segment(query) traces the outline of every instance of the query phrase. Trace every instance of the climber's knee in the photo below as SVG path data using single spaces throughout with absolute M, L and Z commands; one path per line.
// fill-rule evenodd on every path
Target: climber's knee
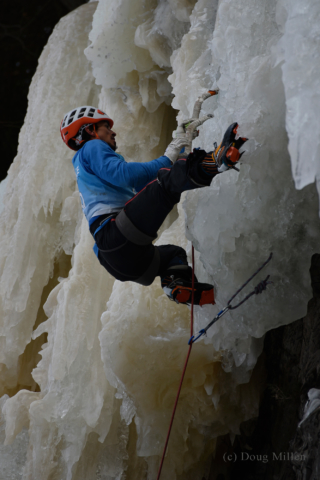
M 137 280 L 131 280 L 142 285 L 147 286 L 151 285 L 158 274 L 159 269 L 160 265 L 160 256 L 159 251 L 157 247 L 154 247 L 154 253 L 153 258 L 150 264 L 143 274 L 144 275 L 140 276 Z
M 158 274 L 161 278 L 164 276 L 167 269 L 172 266 L 177 265 L 188 265 L 187 257 L 186 252 L 183 248 L 175 245 L 167 244 L 169 245 L 163 245 L 156 247 L 159 249 L 160 257 L 160 266 Z

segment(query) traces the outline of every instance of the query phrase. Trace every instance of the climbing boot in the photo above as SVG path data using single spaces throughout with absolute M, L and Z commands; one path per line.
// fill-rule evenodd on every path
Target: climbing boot
M 212 168 L 212 173 L 207 171 L 203 168 L 204 162 L 209 158 L 209 154 L 208 154 L 203 150 L 199 149 L 195 149 L 187 156 L 187 174 L 189 179 L 195 184 L 199 186 L 210 186 L 213 177 L 217 172 L 217 166 L 215 162 L 216 169 Z
M 161 279 L 161 285 L 164 291 L 170 300 L 174 301 L 177 303 L 182 304 L 191 305 L 192 301 L 192 267 L 185 265 L 175 265 L 167 269 L 164 275 Z M 195 275 L 194 278 L 194 305 L 198 305 L 202 306 L 206 304 L 215 304 L 214 297 L 214 290 L 212 284 L 199 283 Z
M 242 137 L 236 138 L 238 128 L 238 124 L 235 122 L 229 126 L 224 135 L 221 143 L 218 147 L 216 143 L 214 143 L 215 149 L 213 156 L 215 161 L 218 166 L 218 171 L 221 172 L 227 170 L 231 168 L 238 170 L 235 165 L 240 159 L 244 152 L 240 154 L 239 150 L 243 144 L 247 141 L 247 138 Z

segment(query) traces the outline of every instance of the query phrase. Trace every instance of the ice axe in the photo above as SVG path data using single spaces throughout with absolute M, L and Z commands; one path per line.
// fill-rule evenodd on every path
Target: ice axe
M 209 114 L 205 115 L 200 118 L 199 117 L 202 104 L 206 99 L 218 94 L 219 90 L 218 88 L 214 90 L 210 90 L 198 97 L 194 105 L 192 117 L 184 120 L 179 124 L 177 129 L 175 132 L 175 138 L 186 136 L 189 140 L 189 144 L 184 150 L 184 154 L 187 155 L 191 152 L 192 141 L 197 137 L 200 132 L 195 130 L 206 121 L 214 116 L 213 114 Z

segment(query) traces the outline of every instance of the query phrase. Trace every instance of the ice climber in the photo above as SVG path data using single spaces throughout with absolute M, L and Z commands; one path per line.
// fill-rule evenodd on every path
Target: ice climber
M 201 104 L 211 94 L 204 94 L 196 102 L 192 118 L 179 125 L 175 138 L 168 146 L 163 156 L 148 162 L 126 162 L 122 156 L 116 153 L 116 133 L 112 130 L 114 122 L 108 115 L 95 107 L 85 106 L 76 108 L 65 115 L 60 128 L 62 139 L 69 148 L 76 151 L 73 160 L 83 211 L 88 221 L 90 231 L 95 240 L 94 251 L 101 264 L 112 276 L 121 281 L 132 281 L 147 286 L 153 282 L 156 276 L 160 276 L 162 289 L 170 299 L 182 304 L 191 304 L 192 276 L 192 269 L 188 264 L 185 250 L 179 246 L 171 245 L 154 246 L 152 242 L 157 238 L 157 232 L 168 214 L 179 200 L 183 191 L 209 186 L 214 176 L 234 166 L 241 156 L 239 149 L 247 139 L 236 137 L 237 123 L 231 124 L 225 133 L 221 144 L 211 153 L 197 148 L 191 152 L 192 139 L 197 135 L 196 128 L 213 115 L 207 115 L 199 119 Z M 214 293 L 212 284 L 200 283 L 195 277 L 194 305 L 214 304 Z

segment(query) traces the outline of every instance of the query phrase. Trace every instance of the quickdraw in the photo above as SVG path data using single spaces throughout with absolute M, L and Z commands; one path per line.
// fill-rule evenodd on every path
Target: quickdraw
M 197 336 L 191 336 L 188 342 L 188 346 L 196 342 L 201 336 L 206 334 L 207 330 L 223 316 L 227 311 L 232 310 L 237 308 L 249 299 L 252 295 L 262 293 L 267 287 L 267 285 L 273 283 L 268 281 L 270 275 L 267 276 L 265 280 L 261 281 L 254 289 L 254 290 L 247 295 L 244 299 L 234 306 L 231 305 L 231 302 L 250 281 L 269 263 L 272 258 L 273 254 L 274 253 L 270 253 L 269 257 L 262 265 L 236 292 L 229 300 L 226 307 L 219 312 L 207 326 L 199 331 Z

